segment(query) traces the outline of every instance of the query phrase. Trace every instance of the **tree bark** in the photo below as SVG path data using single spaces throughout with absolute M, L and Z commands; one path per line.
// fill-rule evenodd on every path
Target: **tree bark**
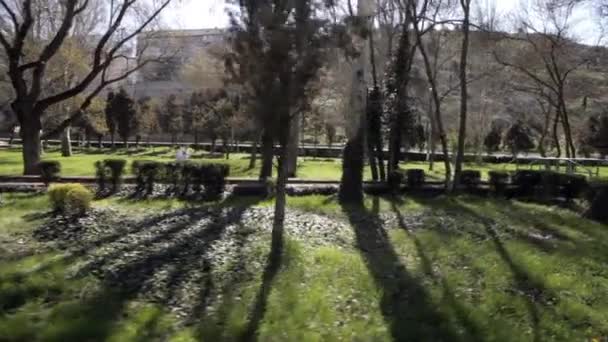
M 23 148 L 22 152 L 24 164 L 24 175 L 39 175 L 39 167 L 38 165 L 41 159 L 41 149 L 42 151 L 40 136 L 40 124 L 39 119 L 33 119 L 33 122 L 26 121 L 22 122 L 21 129 L 21 135 Z
M 454 181 L 452 185 L 452 192 L 456 191 L 459 186 L 464 156 L 466 133 L 468 97 L 467 80 L 467 63 L 469 43 L 469 26 L 470 4 L 471 0 L 461 0 L 461 6 L 464 12 L 463 31 L 463 37 L 460 62 L 460 86 L 461 90 L 460 109 L 460 124 L 458 138 L 457 154 L 455 164 Z
M 561 156 L 561 148 L 558 133 L 558 126 L 560 119 L 559 111 L 560 110 L 556 109 L 555 118 L 553 126 L 552 131 L 553 138 L 556 150 L 556 158 L 560 158 Z
M 339 198 L 342 203 L 363 204 L 363 179 L 364 157 L 366 126 L 367 122 L 366 117 L 366 113 L 367 107 L 366 102 L 367 94 L 366 71 L 366 64 L 369 60 L 367 54 L 369 51 L 369 47 L 366 41 L 358 35 L 353 35 L 354 40 L 359 52 L 358 57 L 354 60 L 351 90 L 349 101 L 349 112 L 346 117 L 347 125 L 347 135 L 348 139 L 344 149 L 343 156 L 342 175 L 339 192 Z M 369 19 L 372 13 L 366 13 L 371 7 L 368 2 L 363 0 L 358 1 L 358 11 L 357 15 L 363 20 L 364 25 L 369 26 Z
M 68 126 L 63 130 L 61 137 L 61 152 L 63 157 L 68 157 L 72 156 L 72 151 L 71 132 L 71 128 L 72 127 Z
M 287 177 L 292 178 L 297 177 L 297 163 L 299 143 L 300 131 L 301 120 L 300 119 L 301 114 L 298 113 L 294 113 L 290 124 L 289 139 L 287 147 L 289 151 L 288 150 L 287 169 Z
M 262 136 L 262 146 L 261 150 L 262 158 L 262 165 L 259 178 L 262 180 L 266 180 L 272 176 L 272 165 L 274 154 L 274 140 L 272 136 L 272 132 L 269 132 L 265 129 Z
M 256 167 L 257 157 L 257 153 L 259 141 L 260 140 L 256 138 L 253 143 L 252 150 L 251 150 L 249 166 L 249 170 L 253 169 Z
M 289 144 L 287 135 L 289 132 L 290 120 L 286 120 L 287 122 L 286 134 L 283 135 L 278 162 L 276 186 L 275 189 L 275 206 L 273 219 L 271 252 L 273 258 L 279 257 L 283 247 L 284 226 L 286 205 L 286 188 L 288 176 Z

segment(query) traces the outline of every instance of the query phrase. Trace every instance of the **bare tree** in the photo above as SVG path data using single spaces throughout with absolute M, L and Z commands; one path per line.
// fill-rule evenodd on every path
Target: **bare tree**
M 519 34 L 507 36 L 511 48 L 514 43 L 522 46 L 518 53 L 519 57 L 504 58 L 505 52 L 500 53 L 494 52 L 495 58 L 500 64 L 524 75 L 533 85 L 527 90 L 538 95 L 549 103 L 555 113 L 554 136 L 557 136 L 557 127 L 559 122 L 562 126 L 566 143 L 565 153 L 567 158 L 576 158 L 576 152 L 567 104 L 568 80 L 572 73 L 587 62 L 586 56 L 578 52 L 578 47 L 570 35 L 573 19 L 573 12 L 581 2 L 577 0 L 536 0 L 530 10 L 522 10 L 517 22 L 520 26 Z M 558 157 L 561 152 L 558 146 Z M 559 146 L 559 138 L 555 143 Z
M 453 89 L 451 86 L 445 94 L 440 94 L 437 82 L 438 70 L 443 63 L 439 63 L 439 53 L 441 42 L 441 33 L 437 33 L 431 32 L 431 36 L 436 36 L 437 41 L 433 42 L 432 51 L 433 55 L 430 57 L 423 42 L 423 24 L 428 23 L 428 29 L 432 29 L 437 23 L 437 19 L 443 5 L 442 1 L 433 2 L 429 0 L 425 0 L 420 7 L 419 13 L 415 5 L 410 6 L 410 10 L 414 17 L 414 24 L 413 26 L 418 48 L 423 60 L 425 72 L 429 85 L 432 102 L 431 106 L 433 113 L 431 123 L 431 135 L 436 135 L 439 137 L 443 152 L 445 168 L 445 176 L 446 186 L 448 186 L 451 178 L 451 166 L 449 156 L 448 142 L 443 122 L 443 117 L 441 109 L 443 100 Z M 425 21 L 424 18 L 429 18 L 430 22 Z M 432 140 L 430 145 L 435 145 Z M 449 57 L 446 61 L 450 60 Z M 431 149 L 435 148 L 431 146 Z
M 126 78 L 139 68 L 141 63 L 118 76 L 109 75 L 108 70 L 117 60 L 127 58 L 122 52 L 123 47 L 158 17 L 162 10 L 168 6 L 171 0 L 163 0 L 155 7 L 149 11 L 142 11 L 137 7 L 145 1 L 131 0 L 119 0 L 111 16 L 109 26 L 97 39 L 89 59 L 89 71 L 70 86 L 47 95 L 43 91 L 43 84 L 48 75 L 48 63 L 53 60 L 64 45 L 74 27 L 96 1 L 84 0 L 73 0 L 57 1 L 56 9 L 62 14 L 58 18 L 57 30 L 45 30 L 35 11 L 40 10 L 33 0 L 25 0 L 13 2 L 6 0 L 0 0 L 0 15 L 3 25 L 0 31 L 0 42 L 8 58 L 8 72 L 15 95 L 12 107 L 20 123 L 23 146 L 24 174 L 38 174 L 38 163 L 40 159 L 42 118 L 49 107 L 72 98 L 82 93 L 88 93 L 71 117 L 59 126 L 61 130 L 82 115 L 82 110 L 87 108 L 98 93 L 109 84 Z M 27 43 L 31 41 L 35 41 L 42 46 L 39 53 L 29 53 Z M 119 36 L 123 27 L 127 32 Z M 36 38 L 35 33 L 41 33 Z
M 460 92 L 460 117 L 458 137 L 457 152 L 455 164 L 454 178 L 452 190 L 453 191 L 458 187 L 464 159 L 464 154 L 466 134 L 468 103 L 468 90 L 467 71 L 469 46 L 470 24 L 470 18 L 471 0 L 460 0 L 461 9 L 463 13 L 462 34 L 462 44 L 459 68 Z

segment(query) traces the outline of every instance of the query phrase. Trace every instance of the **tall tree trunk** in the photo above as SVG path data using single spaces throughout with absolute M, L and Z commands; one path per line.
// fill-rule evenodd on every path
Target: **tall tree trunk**
M 369 60 L 367 54 L 369 50 L 365 40 L 361 36 L 355 35 L 353 40 L 359 51 L 359 56 L 354 60 L 351 90 L 349 101 L 349 112 L 346 117 L 347 125 L 347 135 L 348 139 L 344 149 L 343 156 L 342 175 L 339 192 L 339 198 L 341 202 L 346 203 L 361 204 L 363 201 L 363 179 L 364 157 L 366 126 L 366 111 L 367 107 L 366 103 L 367 93 L 366 70 L 366 64 Z M 373 13 L 367 13 L 371 8 L 369 0 L 360 0 L 358 3 L 358 9 L 357 14 L 362 20 L 363 25 L 369 28 L 369 19 Z
M 555 118 L 553 125 L 552 132 L 554 143 L 556 150 L 556 158 L 560 158 L 561 156 L 561 149 L 558 132 L 558 125 L 560 120 L 559 109 L 556 109 Z
M 42 149 L 40 135 L 40 129 L 41 125 L 40 120 L 36 118 L 32 119 L 29 118 L 21 122 L 20 134 L 21 136 L 23 148 L 22 152 L 24 164 L 24 175 L 39 175 L 39 167 L 38 165 L 41 159 L 41 153 Z
M 103 148 L 102 141 L 103 136 L 100 134 L 97 135 L 98 148 L 101 149 Z
M 460 109 L 460 124 L 458 138 L 457 154 L 455 164 L 454 181 L 452 185 L 452 191 L 456 191 L 459 185 L 462 166 L 464 159 L 464 154 L 466 134 L 468 96 L 467 81 L 467 63 L 469 44 L 469 24 L 470 6 L 471 0 L 460 0 L 464 14 L 463 27 L 463 37 L 460 62 L 460 86 L 461 90 Z
M 279 257 L 283 247 L 284 226 L 286 206 L 286 188 L 288 176 L 289 144 L 289 135 L 290 121 L 288 118 L 287 122 L 286 133 L 282 134 L 281 140 L 279 157 L 278 161 L 277 176 L 275 191 L 275 206 L 273 219 L 271 252 L 279 255 L 272 255 L 273 258 Z
M 560 105 L 562 108 L 561 112 L 562 114 L 562 123 L 565 135 L 566 141 L 566 149 L 570 158 L 576 158 L 576 149 L 574 144 L 570 125 L 569 121 L 569 117 L 566 104 L 563 95 L 560 100 Z
M 255 168 L 256 167 L 257 155 L 258 146 L 259 142 L 259 138 L 256 138 L 253 143 L 251 152 L 250 157 L 249 168 L 250 170 Z
M 353 203 L 357 204 L 363 202 L 363 188 L 362 184 L 363 178 L 364 156 L 364 130 L 362 126 L 358 130 L 357 134 L 347 141 L 344 149 L 343 156 L 342 175 L 339 194 L 340 201 L 346 203 Z
M 274 140 L 272 136 L 272 132 L 269 132 L 265 129 L 262 136 L 262 145 L 261 149 L 262 159 L 262 165 L 259 178 L 262 180 L 266 180 L 272 176 L 272 165 L 274 154 Z
M 72 151 L 71 132 L 71 128 L 72 127 L 68 126 L 63 130 L 61 137 L 61 152 L 63 157 L 68 157 L 72 156 Z
M 376 155 L 374 147 L 374 144 L 372 143 L 372 139 L 367 138 L 367 143 L 368 157 L 372 180 L 375 181 L 379 181 L 379 175 L 378 166 L 376 162 Z
M 193 133 L 194 133 L 194 145 L 198 147 L 199 144 L 199 140 L 198 131 L 196 128 Z
M 289 135 L 289 139 L 287 147 L 289 151 L 288 150 L 287 169 L 287 176 L 291 178 L 297 177 L 297 163 L 299 143 L 300 131 L 301 119 L 300 121 L 301 114 L 295 112 L 291 121 Z
M 541 135 L 539 139 L 538 146 L 538 151 L 541 156 L 541 157 L 545 158 L 546 156 L 545 141 L 549 132 L 551 124 L 551 117 L 550 108 L 545 109 L 545 122 L 542 129 Z
M 110 131 L 111 144 L 111 148 L 114 149 L 115 147 L 115 133 L 113 130 L 111 133 Z

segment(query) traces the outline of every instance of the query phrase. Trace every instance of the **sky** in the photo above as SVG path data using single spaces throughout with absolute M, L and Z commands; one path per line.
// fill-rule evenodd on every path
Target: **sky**
M 175 3 L 165 14 L 165 21 L 170 28 L 181 29 L 216 28 L 228 26 L 228 17 L 225 10 L 225 0 L 182 0 Z M 600 31 L 595 20 L 592 20 L 591 11 L 587 8 L 583 8 L 575 13 L 572 20 L 574 27 L 573 33 L 579 40 L 589 44 L 596 44 L 599 36 Z M 515 9 L 531 4 L 535 0 L 473 0 L 473 11 L 476 6 L 480 6 L 484 7 L 494 3 L 501 18 L 508 18 Z

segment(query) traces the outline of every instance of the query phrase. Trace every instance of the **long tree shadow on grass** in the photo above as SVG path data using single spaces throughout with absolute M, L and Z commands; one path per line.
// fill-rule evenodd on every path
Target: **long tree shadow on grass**
M 405 220 L 395 201 L 391 201 L 391 206 L 392 212 L 396 215 L 399 226 L 408 236 L 413 242 L 417 253 L 420 258 L 423 271 L 428 276 L 437 284 L 442 287 L 444 296 L 452 309 L 455 313 L 456 317 L 465 330 L 468 335 L 466 341 L 484 341 L 479 328 L 469 317 L 467 313 L 467 309 L 458 301 L 451 287 L 445 278 L 441 274 L 434 271 L 432 262 L 425 249 L 422 242 L 409 228 L 405 222 Z
M 401 262 L 398 255 L 394 249 L 379 217 L 362 205 L 343 205 L 342 208 L 355 232 L 356 240 L 356 246 L 363 256 L 370 272 L 382 293 L 380 307 L 385 320 L 389 326 L 394 341 L 448 341 L 460 340 L 460 338 L 445 316 L 440 313 L 427 292 L 417 279 L 413 276 Z
M 247 325 L 239 339 L 246 342 L 253 341 L 257 341 L 257 333 L 261 322 L 265 314 L 271 289 L 275 279 L 282 265 L 284 249 L 284 226 L 280 227 L 274 227 L 280 234 L 272 234 L 271 245 L 271 249 L 268 255 L 266 264 L 262 278 L 262 282 L 259 290 L 255 298 L 254 304 L 249 314 L 249 320 Z
M 449 211 L 456 212 L 460 215 L 465 215 L 482 224 L 484 228 L 484 232 L 494 246 L 496 251 L 503 261 L 509 268 L 513 276 L 515 294 L 520 296 L 525 302 L 530 318 L 530 323 L 533 334 L 533 341 L 537 342 L 542 340 L 540 328 L 540 314 L 539 305 L 543 305 L 547 302 L 549 298 L 557 298 L 558 296 L 554 294 L 536 277 L 526 270 L 524 266 L 514 260 L 497 231 L 497 222 L 492 218 L 482 215 L 457 201 L 450 199 L 447 207 Z
M 130 228 L 112 232 L 90 239 L 78 235 L 67 247 L 70 257 L 78 257 L 79 261 L 75 271 L 76 277 L 95 274 L 109 287 L 121 292 L 125 300 L 137 297 L 142 297 L 166 306 L 187 321 L 197 320 L 195 315 L 205 314 L 200 308 L 206 308 L 215 289 L 211 275 L 219 260 L 212 249 L 224 238 L 227 227 L 238 225 L 247 209 L 259 201 L 257 197 L 247 201 L 228 199 L 222 203 L 212 206 L 181 209 L 165 213 L 149 218 Z M 53 238 L 62 239 L 61 235 L 54 235 Z

